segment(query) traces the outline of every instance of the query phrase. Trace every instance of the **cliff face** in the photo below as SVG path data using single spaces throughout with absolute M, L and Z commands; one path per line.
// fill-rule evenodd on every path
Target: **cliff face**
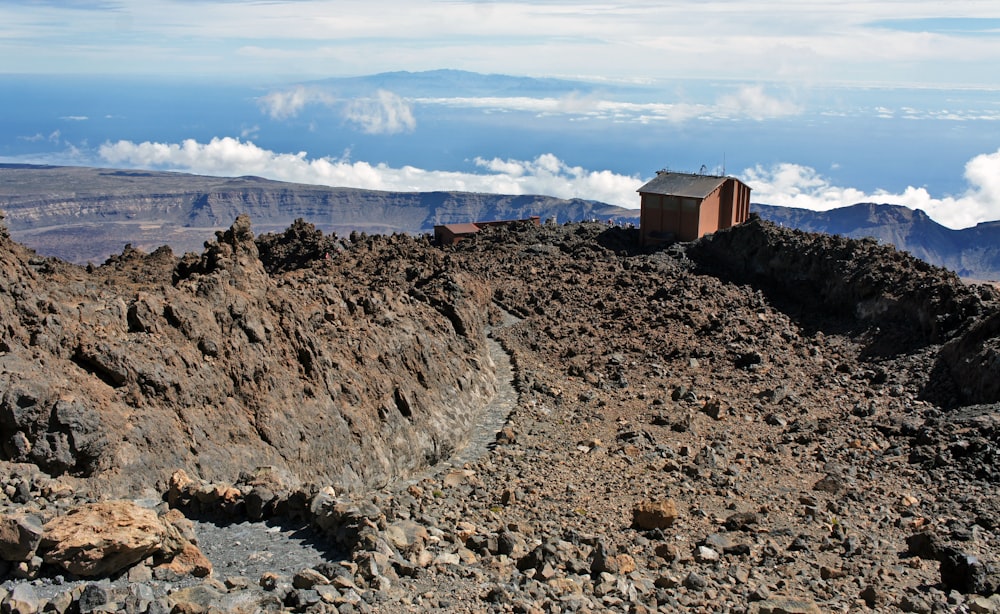
M 489 311 L 489 293 L 482 284 L 456 269 L 424 242 L 401 236 L 367 238 L 328 254 L 310 266 L 271 275 L 265 269 L 247 217 L 241 217 L 202 253 L 178 261 L 167 248 L 148 255 L 130 249 L 92 271 L 35 255 L 4 235 L 0 241 L 0 306 L 5 320 L 0 336 L 0 437 L 3 459 L 35 463 L 48 474 L 84 476 L 91 492 L 126 494 L 150 489 L 162 494 L 171 471 L 181 468 L 198 477 L 232 483 L 244 472 L 267 466 L 291 488 L 304 483 L 333 484 L 344 490 L 374 485 L 424 467 L 461 444 L 480 407 L 496 390 L 483 335 Z M 281 237 L 270 237 L 268 254 L 280 253 Z

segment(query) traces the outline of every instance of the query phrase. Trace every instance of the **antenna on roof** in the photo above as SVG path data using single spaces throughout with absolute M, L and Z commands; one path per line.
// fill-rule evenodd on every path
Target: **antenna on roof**
M 726 165 L 726 155 L 724 151 L 723 153 L 723 157 L 722 172 L 722 176 L 726 176 L 726 169 L 725 171 Z
M 699 170 L 699 174 L 701 175 L 705 175 L 707 172 L 707 166 L 704 164 L 702 164 Z

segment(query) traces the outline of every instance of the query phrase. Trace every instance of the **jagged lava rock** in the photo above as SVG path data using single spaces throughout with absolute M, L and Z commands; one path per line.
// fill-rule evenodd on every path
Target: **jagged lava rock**
M 163 493 L 169 474 L 180 468 L 199 478 L 235 483 L 242 472 L 269 465 L 303 483 L 328 483 L 344 491 L 391 480 L 444 458 L 463 444 L 478 409 L 495 393 L 495 377 L 482 335 L 490 312 L 487 286 L 457 268 L 423 239 L 400 236 L 359 237 L 345 249 L 302 269 L 269 238 L 272 269 L 295 269 L 269 274 L 257 248 L 248 218 L 241 217 L 200 254 L 188 254 L 178 261 L 166 248 L 146 255 L 129 247 L 100 267 L 90 270 L 35 256 L 5 236 L 0 237 L 0 310 L 8 315 L 0 335 L 0 373 L 6 384 L 0 394 L 0 439 L 4 459 L 34 463 L 50 474 L 88 478 L 79 487 L 110 495 Z M 316 230 L 302 227 L 291 241 Z

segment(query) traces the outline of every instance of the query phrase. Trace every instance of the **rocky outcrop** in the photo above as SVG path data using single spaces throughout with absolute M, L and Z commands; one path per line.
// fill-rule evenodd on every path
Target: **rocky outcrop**
M 0 442 L 5 460 L 34 463 L 49 474 L 88 478 L 83 487 L 106 494 L 166 491 L 167 478 L 178 468 L 204 479 L 236 482 L 242 472 L 268 466 L 298 482 L 332 484 L 345 491 L 388 481 L 435 462 L 460 445 L 496 385 L 483 338 L 490 302 L 489 291 L 421 240 L 400 236 L 363 238 L 304 269 L 285 258 L 284 273 L 267 273 L 247 217 L 241 217 L 200 255 L 190 254 L 178 262 L 167 249 L 147 255 L 130 248 L 101 267 L 87 270 L 34 255 L 5 237 L 0 245 L 0 306 L 7 315 L 0 337 Z M 264 240 L 270 250 L 295 236 Z
M 940 364 L 955 381 L 961 396 L 968 403 L 991 403 L 1000 402 L 1000 313 L 994 313 L 979 320 L 962 335 L 946 344 L 940 352 Z
M 996 280 L 1000 278 L 1000 222 L 984 222 L 973 227 L 956 230 L 938 224 L 923 211 L 897 205 L 866 203 L 861 203 L 826 211 L 813 211 L 804 209 L 755 204 L 750 208 L 763 218 L 776 224 L 805 231 L 839 235 L 857 239 L 869 237 L 894 246 L 934 265 L 950 269 L 964 278 L 975 280 Z
M 784 229 L 753 216 L 749 222 L 705 237 L 686 252 L 692 259 L 728 277 L 779 291 L 802 309 L 810 309 L 821 313 L 852 316 L 867 325 L 886 326 L 905 330 L 906 342 L 914 346 L 944 342 L 962 333 L 978 318 L 987 313 L 983 303 L 997 300 L 997 293 L 987 286 L 966 287 L 954 273 L 932 266 L 889 245 L 882 245 L 873 240 L 856 240 L 828 235 Z

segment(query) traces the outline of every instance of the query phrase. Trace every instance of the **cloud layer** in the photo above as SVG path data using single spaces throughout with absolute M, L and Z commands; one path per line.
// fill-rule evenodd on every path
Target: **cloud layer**
M 387 190 L 412 191 L 448 190 L 516 194 L 545 194 L 566 198 L 586 198 L 632 208 L 639 204 L 635 191 L 643 182 L 642 178 L 606 171 L 593 171 L 567 164 L 552 154 L 543 154 L 530 161 L 476 158 L 475 163 L 483 172 L 434 171 L 408 166 L 395 168 L 388 165 L 329 158 L 308 159 L 307 153 L 276 153 L 227 136 L 204 143 L 188 140 L 177 144 L 121 141 L 103 144 L 99 154 L 108 163 L 224 176 L 257 175 L 281 181 Z M 968 162 L 964 171 L 969 188 L 961 195 L 935 198 L 924 188 L 909 187 L 901 193 L 878 191 L 870 193 L 834 185 L 810 167 L 785 163 L 766 168 L 759 166 L 745 170 L 741 176 L 754 190 L 753 201 L 821 211 L 862 202 L 897 204 L 923 210 L 940 223 L 953 228 L 967 227 L 980 222 L 1000 219 L 1000 153 L 978 155 Z
M 203 144 L 191 139 L 178 143 L 165 143 L 120 141 L 102 145 L 98 153 L 105 162 L 116 165 L 174 170 L 203 174 L 229 176 L 256 175 L 280 181 L 394 191 L 461 191 L 515 194 L 543 194 L 566 198 L 585 198 L 631 208 L 638 207 L 637 189 L 645 180 L 604 170 L 593 171 L 568 164 L 552 154 L 542 154 L 531 160 L 477 158 L 473 161 L 480 172 L 430 170 L 407 166 L 396 168 L 387 165 L 325 157 L 310 159 L 306 152 L 276 153 L 239 139 L 224 137 Z M 752 201 L 821 211 L 862 202 L 896 204 L 922 210 L 941 224 L 953 228 L 963 228 L 985 221 L 1000 220 L 1000 150 L 994 153 L 978 155 L 965 164 L 966 192 L 956 196 L 933 197 L 925 188 L 908 187 L 901 193 L 880 192 L 868 193 L 853 188 L 837 186 L 809 167 L 788 163 L 747 169 L 738 175 L 754 189 Z
M 639 204 L 635 189 L 642 183 L 641 178 L 625 176 L 608 171 L 592 171 L 569 165 L 550 154 L 544 154 L 531 161 L 488 159 L 475 159 L 475 165 L 484 172 L 468 172 L 429 170 L 408 166 L 396 168 L 387 165 L 325 157 L 309 159 L 306 152 L 278 153 L 263 149 L 252 143 L 225 136 L 203 144 L 191 139 L 178 143 L 166 143 L 119 141 L 102 145 L 99 150 L 100 157 L 109 164 L 175 170 L 200 174 L 230 176 L 255 175 L 277 180 L 301 183 L 396 191 L 461 191 L 512 194 L 542 194 L 565 198 L 586 198 L 634 208 Z
M 793 101 L 776 97 L 766 92 L 762 85 L 740 86 L 735 92 L 720 96 L 714 104 L 675 102 L 632 102 L 603 99 L 594 95 L 584 96 L 573 94 L 561 97 L 478 97 L 416 98 L 413 103 L 461 108 L 478 108 L 487 110 L 532 112 L 541 115 L 568 114 L 615 121 L 632 121 L 644 123 L 662 121 L 678 123 L 696 119 L 744 119 L 765 120 L 802 114 L 803 108 Z
M 251 2 L 224 0 L 118 0 L 111 2 L 79 0 L 19 0 L 0 4 L 0 72 L 148 74 L 152 66 L 159 74 L 237 76 L 273 81 L 397 70 L 427 70 L 446 66 L 487 73 L 602 76 L 608 78 L 754 78 L 808 83 L 841 81 L 906 84 L 999 84 L 1000 38 L 996 31 L 997 7 L 983 0 L 951 0 L 944 11 L 941 4 L 917 0 L 872 0 L 864 2 L 809 1 L 805 3 L 717 0 L 635 1 L 624 3 L 502 0 L 486 2 L 478 0 L 421 3 L 399 0 L 274 0 Z M 940 19 L 942 12 L 962 17 L 961 28 Z
M 962 194 L 933 197 L 926 188 L 909 186 L 901 194 L 880 190 L 870 193 L 848 187 L 836 186 L 812 168 L 795 164 L 785 163 L 766 168 L 759 165 L 742 172 L 743 179 L 753 188 L 753 202 L 823 211 L 858 203 L 869 202 L 900 205 L 922 210 L 937 222 L 954 229 L 969 227 L 981 222 L 1000 220 L 1000 150 L 994 153 L 977 155 L 966 163 L 964 175 L 968 187 Z

